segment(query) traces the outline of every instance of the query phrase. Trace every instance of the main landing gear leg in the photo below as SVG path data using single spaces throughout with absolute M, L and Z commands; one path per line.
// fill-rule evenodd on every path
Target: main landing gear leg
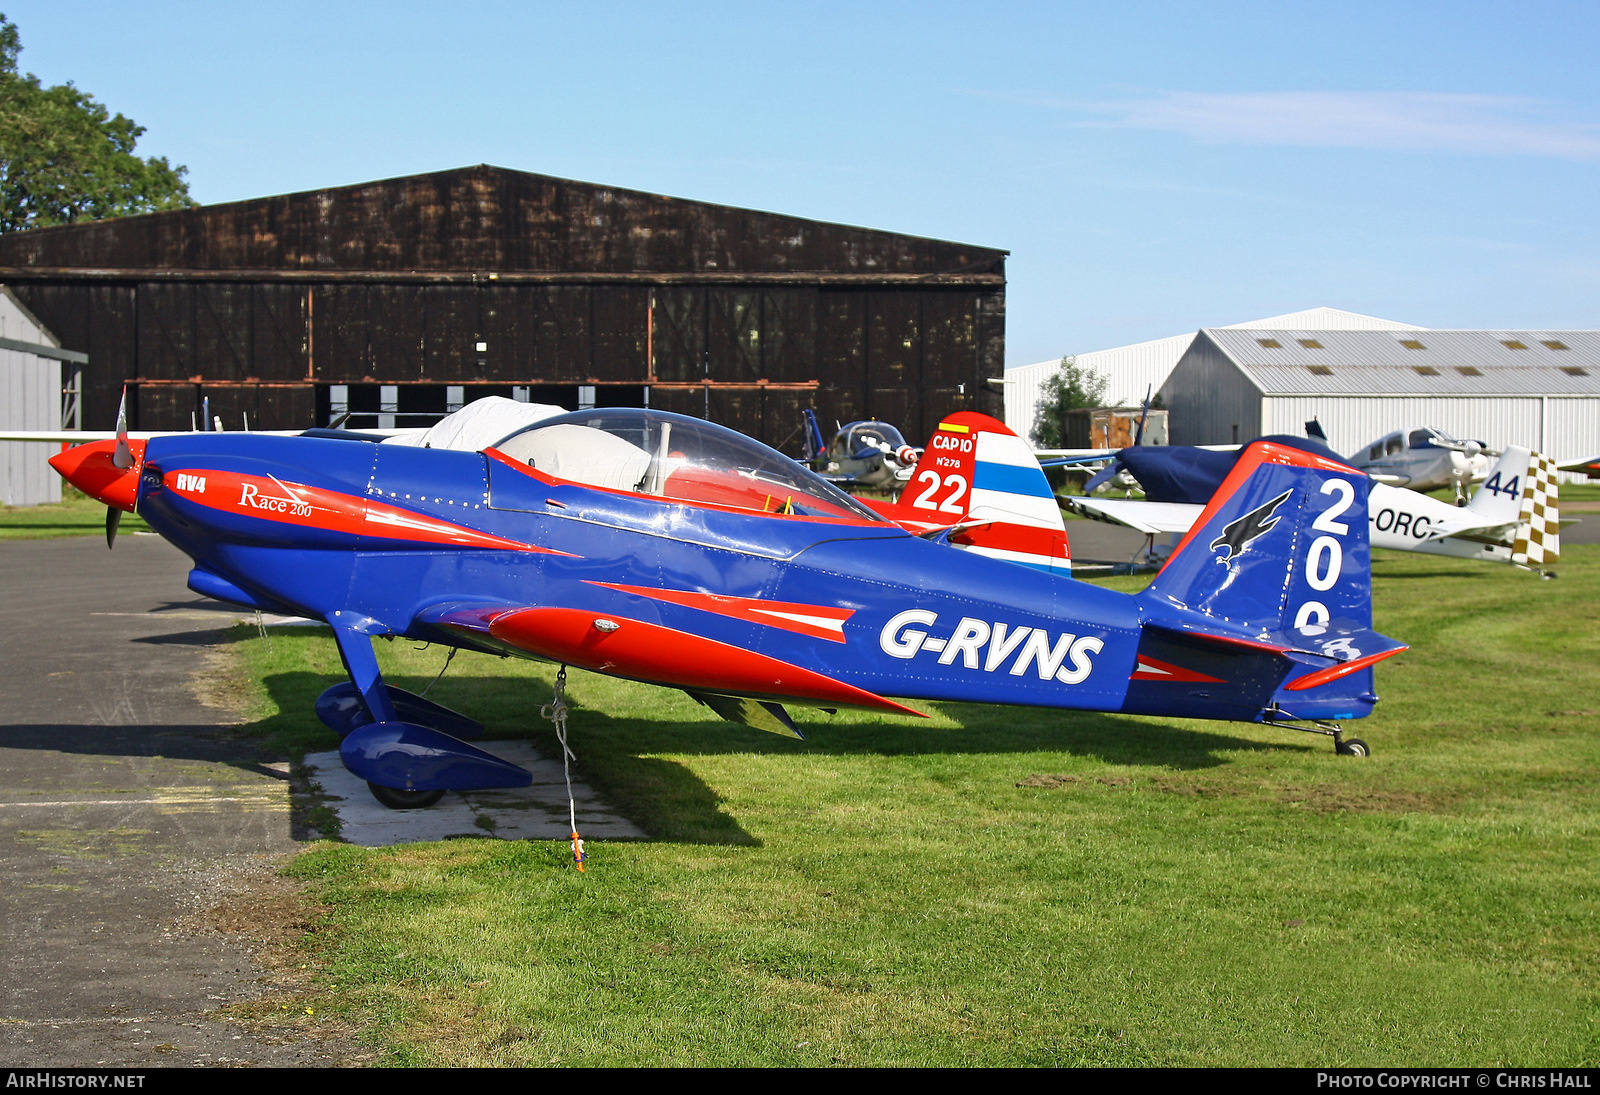
M 363 702 L 374 722 L 396 722 L 399 717 L 384 685 L 369 635 L 333 622 L 332 626 L 342 661 Z
M 436 803 L 446 790 L 459 791 L 530 785 L 531 773 L 436 728 L 403 720 L 379 670 L 369 635 L 339 622 L 338 617 L 329 620 L 351 681 L 372 720 L 347 732 L 340 746 L 341 759 L 351 773 L 367 782 L 376 799 L 393 809 L 422 808 Z M 412 704 L 401 703 L 410 713 Z

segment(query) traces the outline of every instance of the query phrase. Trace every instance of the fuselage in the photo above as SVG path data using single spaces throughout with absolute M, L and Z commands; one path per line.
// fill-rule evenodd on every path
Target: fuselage
M 567 608 L 651 624 L 775 658 L 881 695 L 1123 711 L 1140 644 L 1140 603 L 1133 597 L 929 542 L 887 523 L 702 505 L 558 480 L 495 454 L 421 449 L 356 441 L 221 434 L 154 439 L 145 452 L 138 513 L 196 561 L 195 587 L 216 595 L 311 618 L 356 620 L 365 632 L 460 643 L 460 637 L 427 622 L 429 610 L 448 603 Z

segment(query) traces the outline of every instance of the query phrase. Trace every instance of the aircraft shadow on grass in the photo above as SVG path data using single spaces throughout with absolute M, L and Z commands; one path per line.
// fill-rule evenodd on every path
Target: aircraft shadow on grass
M 711 756 L 730 754 L 873 757 L 1062 752 L 1122 765 L 1155 765 L 1192 770 L 1227 764 L 1226 751 L 1311 748 L 1297 743 L 1263 743 L 1232 735 L 1087 712 L 956 703 L 922 703 L 919 707 L 958 725 L 930 725 L 911 719 L 888 722 L 843 711 L 825 720 L 804 720 L 805 742 L 728 723 L 706 710 L 706 716 L 617 717 L 583 702 L 585 675 L 574 676 L 570 741 L 578 757 L 575 773 L 656 838 L 696 844 L 758 845 L 712 790 L 684 764 L 658 755 Z M 338 750 L 339 740 L 314 714 L 316 696 L 343 678 L 307 671 L 277 673 L 263 681 L 278 713 L 246 724 L 177 724 L 155 725 L 44 724 L 0 726 L 0 746 L 98 756 L 157 757 L 224 764 L 275 780 L 286 780 L 285 772 L 266 766 L 292 753 Z M 531 738 L 548 756 L 558 756 L 554 733 L 537 712 L 550 698 L 550 684 L 526 677 L 445 676 L 434 697 L 486 723 L 490 739 Z M 133 641 L 157 647 L 210 648 L 237 642 L 260 642 L 229 627 L 140 637 Z M 395 677 L 394 683 L 421 693 L 431 677 Z M 195 608 L 190 602 L 171 602 L 170 608 Z
M 725 809 L 721 798 L 684 764 L 660 754 L 694 757 L 732 754 L 861 757 L 1067 753 L 1125 765 L 1146 765 L 1191 770 L 1222 766 L 1228 751 L 1312 750 L 1300 743 L 1276 743 L 1085 712 L 1042 710 L 1025 713 L 1037 724 L 1018 726 L 1019 708 L 954 703 L 922 704 L 923 709 L 957 722 L 955 727 L 855 718 L 846 710 L 822 722 L 803 721 L 803 742 L 724 721 L 706 709 L 704 718 L 665 711 L 652 717 L 619 717 L 583 702 L 585 675 L 577 674 L 571 682 L 569 742 L 577 757 L 573 776 L 590 784 L 618 810 L 658 839 L 700 844 L 759 845 Z M 550 684 L 540 679 L 462 676 L 445 677 L 429 697 L 485 722 L 485 747 L 493 753 L 495 740 L 530 740 L 548 757 L 560 757 L 552 727 L 538 712 L 551 698 Z M 335 750 L 339 739 L 312 712 L 317 695 L 343 677 L 302 671 L 269 675 L 264 683 L 280 713 L 249 727 L 249 732 L 307 740 L 306 751 Z M 429 685 L 431 677 L 392 676 L 391 683 L 418 693 Z
M 683 763 L 659 756 L 762 755 L 890 756 L 1067 753 L 1114 764 L 1162 766 L 1192 771 L 1226 764 L 1225 752 L 1279 749 L 1309 751 L 1307 744 L 1254 742 L 1245 737 L 1088 712 L 952 703 L 923 703 L 920 708 L 958 723 L 956 727 L 855 717 L 847 710 L 821 721 L 804 720 L 805 741 L 776 736 L 724 721 L 707 710 L 703 719 L 666 712 L 656 717 L 618 717 L 583 702 L 584 673 L 574 677 L 569 739 L 578 757 L 575 773 L 656 838 L 690 843 L 748 846 L 759 844 L 724 808 L 719 796 Z M 267 765 L 289 754 L 337 750 L 340 739 L 314 715 L 315 697 L 343 677 L 301 670 L 271 675 L 263 682 L 278 712 L 250 723 L 126 725 L 55 723 L 0 726 L 0 747 L 59 751 L 70 754 L 165 758 L 219 763 L 280 781 L 288 777 Z M 434 695 L 444 703 L 485 721 L 490 740 L 531 739 L 547 755 L 559 757 L 553 731 L 537 712 L 551 697 L 550 684 L 540 679 L 460 675 L 444 677 Z M 141 637 L 132 641 L 157 647 L 208 648 L 240 641 L 261 641 L 231 627 Z M 392 682 L 420 693 L 432 678 L 398 676 Z

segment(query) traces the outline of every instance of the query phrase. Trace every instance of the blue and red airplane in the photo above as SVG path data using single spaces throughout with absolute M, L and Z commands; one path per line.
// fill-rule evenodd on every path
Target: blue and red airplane
M 343 762 L 391 807 L 426 805 L 444 791 L 528 784 L 528 772 L 464 741 L 482 731 L 475 721 L 382 681 L 371 640 L 397 636 L 543 660 L 684 690 L 730 720 L 797 734 L 783 704 L 919 714 L 888 696 L 1269 723 L 1331 736 L 1339 752 L 1366 753 L 1336 722 L 1367 716 L 1375 703 L 1372 665 L 1405 647 L 1371 629 L 1366 476 L 1344 462 L 1277 443 L 1255 443 L 1240 457 L 1190 533 L 1146 591 L 1133 596 L 1074 581 L 1060 570 L 959 549 L 959 524 L 914 534 L 763 444 L 703 420 L 643 409 L 595 409 L 545 418 L 475 452 L 388 443 L 358 434 L 286 436 L 210 433 L 99 441 L 62 452 L 50 461 L 74 485 L 118 510 L 134 511 L 194 560 L 189 588 L 231 604 L 323 620 L 331 626 L 350 678 L 318 699 L 318 715 L 342 735 Z M 989 462 L 977 446 L 942 477 L 934 503 L 963 492 L 1015 493 L 1017 467 Z M 940 428 L 949 439 L 973 428 L 953 421 Z

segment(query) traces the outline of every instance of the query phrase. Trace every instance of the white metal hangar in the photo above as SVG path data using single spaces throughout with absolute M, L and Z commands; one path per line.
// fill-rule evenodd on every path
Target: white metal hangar
M 1564 461 L 1600 451 L 1600 331 L 1366 330 L 1212 328 L 1199 331 L 1160 390 L 1169 412 L 1173 444 L 1227 444 L 1270 433 L 1300 433 L 1307 419 L 1318 418 L 1334 450 L 1350 454 L 1386 433 L 1403 428 L 1431 425 L 1461 438 L 1480 440 L 1492 446 L 1524 445 Z
M 1175 366 L 1194 341 L 1196 333 L 1190 332 L 1146 342 L 1074 355 L 1077 365 L 1098 372 L 1108 379 L 1107 406 L 1138 406 L 1148 391 L 1159 392 Z M 1345 330 L 1422 330 L 1426 328 L 1328 307 L 1317 308 L 1231 325 L 1238 328 Z M 1059 358 L 1012 368 L 1005 371 L 1005 420 L 1012 429 L 1026 435 L 1033 425 L 1046 380 L 1059 369 Z

